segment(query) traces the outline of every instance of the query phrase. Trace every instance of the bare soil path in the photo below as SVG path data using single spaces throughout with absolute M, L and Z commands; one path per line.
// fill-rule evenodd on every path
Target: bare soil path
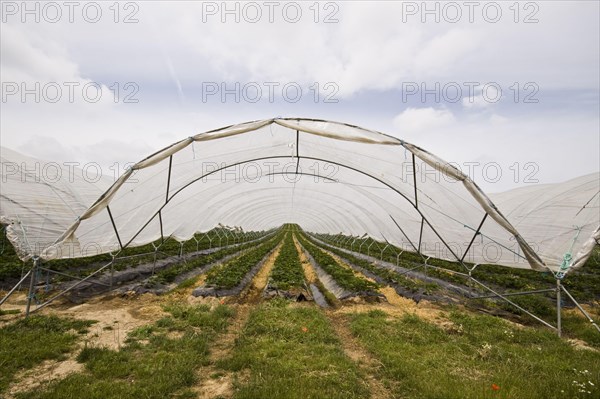
M 201 381 L 193 390 L 197 393 L 199 399 L 211 399 L 216 397 L 229 398 L 233 395 L 233 382 L 235 378 L 243 380 L 245 376 L 221 371 L 215 365 L 219 360 L 231 356 L 236 340 L 240 335 L 248 319 L 251 309 L 261 301 L 263 292 L 267 284 L 269 276 L 282 245 L 280 243 L 269 257 L 250 283 L 237 298 L 222 299 L 222 303 L 230 303 L 236 310 L 236 314 L 225 332 L 217 337 L 211 346 L 210 364 L 199 369 L 197 373 Z

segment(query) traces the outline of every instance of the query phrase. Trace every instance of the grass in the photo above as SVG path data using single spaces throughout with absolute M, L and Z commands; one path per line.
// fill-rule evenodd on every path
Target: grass
M 339 286 L 351 292 L 358 292 L 373 291 L 377 289 L 377 284 L 371 282 L 365 279 L 355 276 L 351 270 L 338 264 L 336 260 L 328 254 L 310 242 L 301 234 L 299 234 L 298 238 L 303 247 L 308 251 L 318 265 L 337 282 Z
M 578 310 L 574 310 L 567 312 L 561 312 L 563 332 L 563 336 L 580 339 L 586 342 L 587 344 L 600 350 L 600 333 L 588 320 L 578 313 Z M 591 313 L 592 318 L 597 322 L 600 318 L 598 313 Z
M 62 380 L 51 383 L 44 389 L 27 392 L 16 396 L 20 399 L 44 399 L 81 398 L 92 399 L 131 398 L 162 399 L 168 397 L 189 398 L 194 397 L 190 388 L 197 380 L 195 369 L 208 362 L 209 345 L 218 333 L 223 332 L 234 313 L 230 307 L 220 305 L 213 309 L 205 305 L 193 306 L 173 304 L 164 307 L 171 315 L 161 319 L 152 325 L 140 327 L 130 334 L 124 347 L 119 351 L 95 347 L 85 347 L 76 359 L 85 364 L 85 372 L 71 374 Z M 170 332 L 179 332 L 178 338 L 171 337 Z
M 271 274 L 271 285 L 280 290 L 289 290 L 293 288 L 302 288 L 304 285 L 304 274 L 297 249 L 296 248 L 291 233 L 286 233 L 283 244 L 278 256 L 275 261 Z
M 368 398 L 371 394 L 357 365 L 344 354 L 343 347 L 324 311 L 315 306 L 299 305 L 277 297 L 253 308 L 228 357 L 219 359 L 208 374 L 199 376 L 196 369 L 210 364 L 208 356 L 213 340 L 227 328 L 234 313 L 229 306 L 188 305 L 172 302 L 164 306 L 169 315 L 132 331 L 120 351 L 86 346 L 77 357 L 85 369 L 31 391 L 17 394 L 16 399 L 95 398 L 99 399 L 136 398 L 195 398 L 198 394 L 191 389 L 202 379 L 217 379 L 233 371 L 234 399 L 267 398 L 303 399 L 320 398 Z M 449 306 L 442 317 L 447 320 L 442 327 L 412 315 L 393 317 L 379 310 L 348 314 L 350 328 L 357 340 L 381 366 L 366 371 L 375 376 L 396 397 L 408 399 L 478 399 L 495 398 L 530 399 L 579 399 L 600 397 L 600 351 L 577 348 L 548 329 L 517 326 L 500 318 L 469 313 Z M 21 320 L 0 329 L 0 394 L 19 371 L 32 368 L 47 359 L 60 359 L 74 348 L 78 333 L 84 333 L 91 322 L 36 315 L 27 320 Z M 573 311 L 564 311 L 563 320 L 570 329 L 584 331 L 596 345 L 600 345 L 600 335 Z
M 94 322 L 60 318 L 53 316 L 45 316 L 35 315 L 25 319 L 21 319 L 0 329 L 0 392 L 5 391 L 9 384 L 17 373 L 24 370 L 33 368 L 45 360 L 59 360 L 64 358 L 65 354 L 73 350 L 77 339 L 77 334 L 87 333 L 87 328 Z
M 248 380 L 236 386 L 234 399 L 265 398 L 308 399 L 324 398 L 335 399 L 369 398 L 369 393 L 361 382 L 361 378 L 356 366 L 344 353 L 339 341 L 321 310 L 315 307 L 301 307 L 290 305 L 284 300 L 276 299 L 253 310 L 234 349 L 233 357 L 220 361 L 219 366 L 227 370 L 239 372 L 245 370 L 250 372 Z
M 446 330 L 412 315 L 407 315 L 400 319 L 391 320 L 382 311 L 372 311 L 368 313 L 353 315 L 351 323 L 352 332 L 384 364 L 379 373 L 384 382 L 399 396 L 405 398 L 445 398 L 449 399 L 516 398 L 531 399 L 562 398 L 569 399 L 598 397 L 600 380 L 600 353 L 588 350 L 578 350 L 547 329 L 516 328 L 504 320 L 488 316 L 474 315 L 453 311 L 448 315 L 454 326 Z
M 0 316 L 12 314 L 19 314 L 20 312 L 20 310 L 18 309 L 12 309 L 6 310 L 0 309 Z

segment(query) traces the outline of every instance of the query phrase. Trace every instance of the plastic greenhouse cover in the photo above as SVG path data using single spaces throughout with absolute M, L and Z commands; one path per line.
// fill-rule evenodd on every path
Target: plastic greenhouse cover
M 579 267 L 588 258 L 600 236 L 600 174 L 596 173 L 559 184 L 530 186 L 487 197 L 468 176 L 447 162 L 421 148 L 391 136 L 347 124 L 318 120 L 284 118 L 249 122 L 202 133 L 175 143 L 140 161 L 113 183 L 104 179 L 94 182 L 81 178 L 67 181 L 65 165 L 35 160 L 2 147 L 2 192 L 0 198 L 0 221 L 7 226 L 7 234 L 23 260 L 36 255 L 44 259 L 81 257 L 116 251 L 124 247 L 141 245 L 170 236 L 180 240 L 190 239 L 195 233 L 207 231 L 220 224 L 240 227 L 246 230 L 266 230 L 295 222 L 308 232 L 362 236 L 366 233 L 374 239 L 388 242 L 410 251 L 418 250 L 426 256 L 479 264 L 488 263 L 546 271 L 559 271 L 566 252 L 573 255 L 564 266 Z M 54 179 L 36 177 L 35 172 L 51 168 L 58 168 Z

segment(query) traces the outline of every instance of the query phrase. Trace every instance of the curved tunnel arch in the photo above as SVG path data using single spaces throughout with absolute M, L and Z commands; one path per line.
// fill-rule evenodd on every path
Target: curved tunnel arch
M 372 146 L 363 154 L 361 145 L 397 146 L 412 154 L 413 164 L 416 157 L 442 173 L 455 179 L 461 183 L 453 192 L 463 192 L 458 198 L 471 200 L 468 204 L 478 203 L 480 213 L 490 215 L 497 225 L 491 231 L 502 240 L 507 241 L 506 233 L 516 238 L 530 267 L 540 270 L 546 268 L 539 256 L 473 181 L 456 168 L 430 153 L 414 145 L 381 133 L 346 124 L 311 119 L 291 118 L 279 119 L 275 118 L 222 128 L 188 138 L 158 151 L 136 164 L 122 176 L 95 202 L 51 245 L 42 251 L 42 257 L 52 258 L 53 248 L 69 240 L 77 240 L 75 234 L 82 222 L 89 220 L 105 208 L 114 228 L 115 236 L 122 248 L 133 242 L 138 235 L 177 195 L 202 177 L 194 179 L 167 196 L 165 201 L 154 214 L 150 213 L 146 223 L 131 236 L 132 227 L 127 229 L 126 235 L 132 238 L 123 245 L 110 208 L 115 195 L 134 172 L 161 163 L 169 163 L 169 184 L 173 156 L 194 142 L 211 142 L 207 149 L 224 148 L 232 137 L 238 144 L 245 142 L 254 156 L 243 157 L 245 147 L 214 153 L 224 155 L 228 162 L 225 168 L 258 160 L 295 159 L 299 162 L 310 160 L 336 165 L 346 170 L 352 170 L 387 187 L 402 198 L 405 204 L 420 216 L 421 220 L 448 249 L 458 261 L 457 256 L 425 214 L 419 209 L 416 194 L 420 191 L 415 182 L 414 189 L 415 195 L 408 194 L 411 190 L 400 189 L 402 180 L 388 180 L 385 173 L 379 173 L 370 164 L 374 154 L 379 154 Z M 308 133 L 302 154 L 293 144 L 294 131 L 297 143 L 298 135 Z M 266 150 L 275 148 L 279 151 L 291 147 L 291 155 L 275 155 L 261 156 Z M 445 234 L 456 234 L 464 240 L 466 233 L 447 227 L 448 221 L 442 221 Z M 334 145 L 319 150 L 318 143 L 330 143 L 318 140 L 341 140 Z M 94 223 L 85 225 L 82 232 L 87 232 L 100 222 L 106 225 L 106 216 Z M 389 165 L 396 164 L 392 150 L 383 153 Z M 262 134 L 247 137 L 242 135 L 249 132 Z M 387 170 L 388 176 L 396 176 L 395 170 Z M 327 148 L 335 148 L 331 156 L 327 153 Z M 152 207 L 136 213 L 141 216 Z M 263 147 L 254 146 L 257 138 Z M 469 217 L 469 223 L 476 224 L 473 217 Z M 440 223 L 440 217 L 435 216 L 435 223 Z M 355 161 L 352 157 L 355 153 L 359 157 Z M 435 206 L 443 206 L 443 200 Z M 454 201 L 453 206 L 462 206 Z M 272 130 L 276 124 L 280 128 Z M 140 198 L 139 194 L 130 198 Z M 134 245 L 141 245 L 138 240 Z M 127 206 L 120 207 L 126 210 Z
M 277 155 L 275 156 L 271 156 L 248 159 L 226 165 L 204 174 L 193 179 L 176 190 L 152 217 L 137 232 L 124 247 L 125 247 L 139 235 L 139 234 L 169 203 L 173 198 L 202 179 L 221 171 L 236 166 L 258 161 L 278 159 L 289 159 L 289 156 L 283 156 Z M 399 195 L 413 207 L 429 225 L 432 230 L 437 233 L 437 232 L 427 219 L 414 203 L 404 194 L 392 185 L 384 180 L 349 165 L 342 164 L 342 163 L 321 158 L 315 157 L 308 157 L 304 156 L 299 159 L 307 159 L 327 163 L 331 163 L 358 173 L 368 177 L 384 185 Z M 442 237 L 439 238 L 445 243 Z M 454 253 L 451 248 L 448 249 Z M 458 256 L 454 256 L 458 259 Z
M 253 198 L 254 203 L 245 204 L 247 196 L 254 192 L 268 191 L 287 190 L 292 189 L 292 187 L 271 187 L 264 189 L 245 190 L 243 197 L 238 193 L 233 193 L 229 196 L 224 198 L 213 198 L 213 204 L 206 204 L 206 213 L 210 213 L 219 207 L 219 201 L 231 201 L 232 204 L 236 204 L 236 201 L 241 202 L 240 207 L 233 207 L 240 212 L 248 212 L 248 216 L 252 214 L 255 208 L 260 208 L 261 204 L 269 204 L 266 202 L 259 203 Z M 349 200 L 345 198 L 336 197 L 330 193 L 307 187 L 303 187 L 302 190 L 307 191 L 311 191 L 315 194 L 325 196 L 329 199 L 333 200 L 337 199 L 359 210 L 365 217 L 383 222 L 366 207 L 362 206 L 359 202 Z M 344 216 L 338 220 L 355 219 L 363 229 L 366 229 L 359 216 L 349 213 L 341 216 Z M 321 202 L 328 206 L 332 211 L 339 214 L 335 208 L 329 207 L 327 201 L 315 195 L 311 200 Z M 371 198 L 372 204 L 379 207 L 383 210 L 386 209 Z M 269 194 L 262 197 L 268 199 L 273 196 Z M 361 191 L 355 187 L 350 187 L 352 190 Z M 193 196 L 185 200 L 193 200 Z M 266 174 L 260 177 L 263 178 L 268 176 Z M 317 176 L 312 174 L 308 174 L 308 176 Z M 360 194 L 367 197 L 364 192 Z M 220 191 L 223 193 L 228 189 Z M 344 184 L 342 181 L 338 184 Z M 236 184 L 244 184 L 242 183 L 233 183 Z

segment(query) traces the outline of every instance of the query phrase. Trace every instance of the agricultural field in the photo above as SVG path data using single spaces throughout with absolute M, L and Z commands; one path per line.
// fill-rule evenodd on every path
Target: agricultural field
M 566 300 L 562 309 L 563 337 L 517 309 L 494 299 L 471 299 L 458 293 L 481 293 L 480 289 L 453 272 L 457 265 L 437 260 L 428 264 L 448 269 L 421 268 L 420 274 L 407 274 L 388 265 L 411 268 L 420 261 L 413 253 L 400 257 L 380 243 L 351 247 L 338 238 L 308 235 L 296 225 L 285 225 L 277 231 L 262 232 L 216 246 L 213 236 L 188 245 L 180 257 L 181 244 L 172 244 L 171 261 L 162 263 L 147 258 L 116 272 L 115 276 L 156 263 L 157 270 L 150 274 L 140 273 L 130 280 L 117 282 L 109 290 L 91 294 L 82 301 L 80 296 L 64 296 L 24 319 L 26 288 L 19 289 L 0 309 L 0 399 L 99 398 L 283 398 L 287 399 L 382 398 L 600 398 L 600 333 Z M 528 287 L 548 287 L 548 277 L 521 271 L 512 274 L 497 266 L 488 266 L 499 270 L 478 269 L 478 278 L 502 292 Z M 597 321 L 600 317 L 598 285 L 588 286 L 585 281 L 600 275 L 598 258 L 594 258 L 574 277 L 571 288 L 582 296 L 582 305 Z M 554 324 L 556 316 L 551 293 L 517 299 L 519 304 Z M 20 276 L 23 267 L 9 247 L 2 254 L 6 282 Z M 35 302 L 40 303 L 54 294 L 58 286 L 71 281 L 62 275 L 59 283 L 38 279 Z M 60 270 L 87 269 L 96 261 L 86 260 L 62 265 Z

